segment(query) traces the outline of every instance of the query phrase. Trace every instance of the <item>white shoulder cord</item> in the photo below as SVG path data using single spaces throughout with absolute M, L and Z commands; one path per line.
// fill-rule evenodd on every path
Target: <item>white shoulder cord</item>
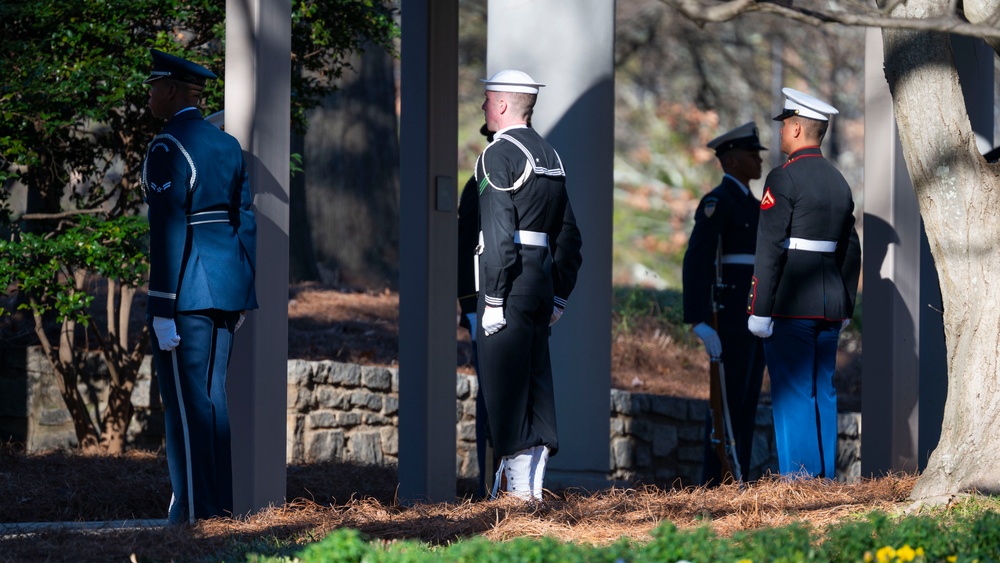
M 501 191 L 515 191 L 527 181 L 534 169 L 532 165 L 532 157 L 525 147 L 506 135 L 502 135 L 496 138 L 493 143 L 486 147 L 480 160 L 484 178 L 486 179 L 488 184 L 495 189 Z M 486 170 L 485 165 L 485 152 L 495 143 L 501 139 L 505 139 L 512 142 L 523 151 L 527 159 L 524 170 L 521 175 L 510 188 L 502 188 L 492 183 Z

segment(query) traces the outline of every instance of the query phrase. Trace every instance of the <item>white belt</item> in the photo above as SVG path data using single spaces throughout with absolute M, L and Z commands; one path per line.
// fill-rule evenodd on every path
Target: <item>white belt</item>
M 755 261 L 755 254 L 727 254 L 722 256 L 722 264 L 754 265 Z
M 216 211 L 205 211 L 187 215 L 187 225 L 195 225 L 213 223 L 230 223 L 229 212 L 222 210 Z
M 784 248 L 801 250 L 813 252 L 835 252 L 837 248 L 837 241 L 831 241 L 813 240 L 791 237 L 784 242 Z
M 548 233 L 522 230 L 519 230 L 514 232 L 514 241 L 516 244 L 520 244 L 532 246 L 548 246 Z

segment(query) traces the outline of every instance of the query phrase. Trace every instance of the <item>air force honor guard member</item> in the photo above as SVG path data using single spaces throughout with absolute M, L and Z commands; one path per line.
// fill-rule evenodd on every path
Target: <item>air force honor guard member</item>
M 757 407 L 763 378 L 764 356 L 762 340 L 746 330 L 744 307 L 752 276 L 760 204 L 748 187 L 750 180 L 759 179 L 763 173 L 760 151 L 767 149 L 760 143 L 758 128 L 754 122 L 748 122 L 711 140 L 706 146 L 714 149 L 724 172 L 724 177 L 719 185 L 703 197 L 695 213 L 695 223 L 683 261 L 684 321 L 693 325 L 692 329 L 703 342 L 710 357 L 721 358 L 725 371 L 725 396 L 736 444 L 737 458 L 744 475 L 749 472 Z M 719 485 L 722 481 L 721 464 L 711 440 L 712 425 L 710 416 L 705 441 L 706 448 L 702 485 Z M 713 289 L 716 285 L 717 268 L 721 268 L 721 280 L 725 290 L 719 294 L 718 331 L 712 328 Z M 721 266 L 715 263 L 721 255 Z
M 165 414 L 167 457 L 173 495 L 169 509 L 169 522 L 180 523 L 231 513 L 233 504 L 229 422 L 225 389 L 227 369 L 235 330 L 239 327 L 245 311 L 257 307 L 254 284 L 256 228 L 246 164 L 238 140 L 207 122 L 196 107 L 207 80 L 217 76 L 207 69 L 190 61 L 155 50 L 151 51 L 153 70 L 145 82 L 150 85 L 149 107 L 154 117 L 169 120 L 164 128 L 150 143 L 141 174 L 148 210 L 150 233 L 150 274 L 146 320 L 151 326 L 153 355 Z
M 503 69 L 485 81 L 484 111 L 487 129 L 497 133 L 477 160 L 475 172 L 479 193 L 481 239 L 479 254 L 478 348 L 480 375 L 496 455 L 501 458 L 496 484 L 502 471 L 507 479 L 507 492 L 530 502 L 541 500 L 544 474 L 548 457 L 558 451 L 553 382 L 548 347 L 549 327 L 558 320 L 574 287 L 581 262 L 581 238 L 568 197 L 565 172 L 557 152 L 528 123 L 541 85 L 524 72 Z
M 782 122 L 780 133 L 781 150 L 788 155 L 788 162 L 768 173 L 761 201 L 753 284 L 748 301 L 748 330 L 763 338 L 770 381 L 780 474 L 834 479 L 837 432 L 837 400 L 833 382 L 839 333 L 852 316 L 861 265 L 861 251 L 855 226 L 852 190 L 840 172 L 821 155 L 820 146 L 831 117 L 839 112 L 831 105 L 791 88 L 784 88 L 784 111 L 773 119 Z

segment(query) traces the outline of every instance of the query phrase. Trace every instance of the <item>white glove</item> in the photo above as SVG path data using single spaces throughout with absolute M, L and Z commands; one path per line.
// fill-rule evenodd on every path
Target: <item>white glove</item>
M 238 331 L 240 328 L 244 323 L 246 319 L 246 312 L 240 312 L 239 315 L 239 319 L 236 324 L 234 328 L 234 332 Z
M 846 318 L 842 320 L 840 330 L 842 331 L 846 329 L 849 325 L 851 321 L 851 319 L 850 318 Z
M 466 313 L 466 317 L 468 320 L 470 328 L 470 333 L 471 341 L 474 342 L 476 341 L 476 336 L 477 332 L 476 328 L 477 320 L 477 312 Z
M 752 315 L 750 315 L 748 319 L 748 328 L 751 333 L 761 338 L 766 338 L 771 336 L 773 331 L 773 322 L 771 317 L 763 317 Z
M 557 306 L 553 306 L 553 311 L 550 317 L 549 327 L 553 326 L 561 317 L 564 311 Z
M 157 338 L 160 349 L 164 351 L 171 351 L 179 345 L 181 338 L 177 333 L 175 320 L 173 318 L 153 317 L 153 328 Z
M 485 306 L 484 313 L 482 319 L 482 325 L 486 336 L 489 336 L 501 330 L 506 324 L 502 307 L 495 307 Z
M 721 341 L 717 332 L 706 323 L 702 322 L 692 327 L 692 331 L 701 339 L 704 344 L 706 351 L 712 359 L 721 357 L 722 349 Z

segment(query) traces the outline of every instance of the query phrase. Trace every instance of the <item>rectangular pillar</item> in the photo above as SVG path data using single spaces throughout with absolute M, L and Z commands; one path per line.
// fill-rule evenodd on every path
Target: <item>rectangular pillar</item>
M 561 320 L 553 328 L 550 341 L 560 444 L 560 453 L 549 462 L 546 486 L 577 486 L 591 489 L 605 486 L 609 468 L 610 446 L 609 410 L 611 350 L 611 284 L 614 124 L 614 42 L 615 2 L 611 0 L 532 0 L 490 0 L 488 18 L 488 76 L 502 69 L 519 69 L 547 86 L 541 89 L 531 123 L 558 151 L 567 173 L 567 187 L 583 239 L 583 262 L 577 285 Z
M 282 503 L 285 495 L 287 354 L 288 253 L 291 40 L 291 4 L 289 0 L 226 0 L 226 63 L 225 129 L 240 141 L 248 165 L 258 229 L 256 287 L 260 308 L 250 314 L 247 321 L 237 334 L 228 375 L 227 388 L 233 439 L 234 494 L 235 514 L 244 514 Z
M 452 502 L 456 492 L 456 405 L 457 179 L 458 0 L 407 0 L 402 3 L 400 154 L 400 261 L 399 410 L 399 497 L 405 501 Z

